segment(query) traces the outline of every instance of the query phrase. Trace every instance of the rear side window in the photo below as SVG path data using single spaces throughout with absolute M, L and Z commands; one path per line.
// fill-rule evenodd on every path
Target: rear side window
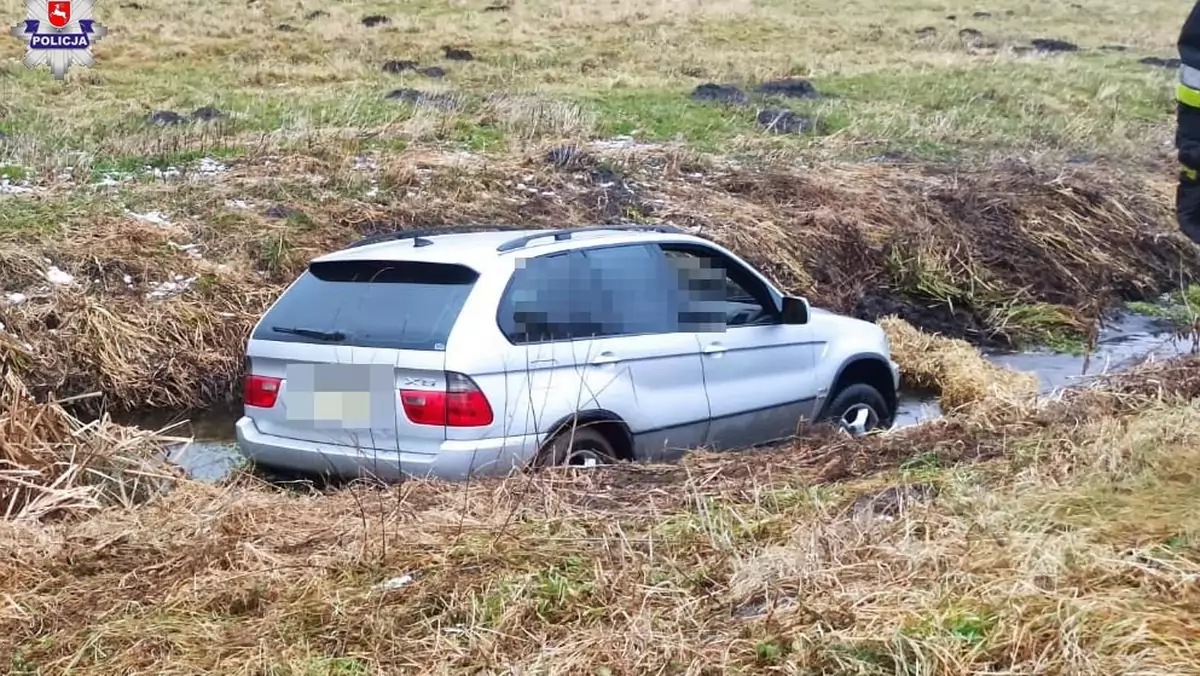
M 515 345 L 592 338 L 679 332 L 679 306 L 682 291 L 660 250 L 647 245 L 623 245 L 574 251 L 526 259 L 520 262 L 500 303 L 497 320 L 504 335 Z
M 457 318 L 479 275 L 466 266 L 420 262 L 355 260 L 313 263 L 266 314 L 252 335 L 254 339 L 288 342 L 415 350 L 442 351 Z

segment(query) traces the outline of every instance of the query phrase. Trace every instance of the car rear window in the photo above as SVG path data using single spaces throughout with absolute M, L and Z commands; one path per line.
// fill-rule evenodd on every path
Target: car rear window
M 254 332 L 253 339 L 289 342 L 416 350 L 441 351 L 464 304 L 478 277 L 478 273 L 464 266 L 423 262 L 373 261 L 355 260 L 313 263 L 266 314 Z

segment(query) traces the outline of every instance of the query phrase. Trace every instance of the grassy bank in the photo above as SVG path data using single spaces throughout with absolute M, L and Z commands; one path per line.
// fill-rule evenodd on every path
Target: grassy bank
M 9 292 L 22 294 L 22 302 L 3 307 L 4 346 L 33 391 L 66 396 L 99 390 L 106 398 L 84 401 L 118 407 L 203 407 L 235 397 L 244 339 L 256 318 L 310 258 L 372 232 L 421 224 L 485 222 L 545 226 L 610 221 L 618 217 L 669 221 L 689 226 L 765 267 L 790 290 L 806 294 L 818 305 L 872 319 L 894 312 L 922 328 L 981 341 L 1048 340 L 1064 332 L 1081 332 L 1099 309 L 1122 299 L 1153 298 L 1199 268 L 1200 258 L 1192 245 L 1168 231 L 1167 217 L 1150 184 L 1084 170 L 1065 176 L 1006 166 L 950 172 L 927 166 L 828 166 L 818 175 L 780 169 L 745 170 L 697 160 L 693 166 L 672 166 L 681 156 L 657 150 L 628 152 L 607 165 L 627 179 L 625 185 L 596 184 L 586 170 L 570 171 L 547 164 L 538 156 L 473 161 L 477 166 L 430 166 L 417 157 L 399 156 L 380 172 L 409 177 L 385 205 L 347 197 L 335 186 L 305 193 L 282 175 L 266 180 L 256 169 L 231 170 L 227 178 L 142 187 L 141 202 L 123 201 L 137 216 L 120 212 L 121 198 L 86 200 L 75 224 L 61 223 L 50 233 L 30 227 L 10 234 L 0 249 L 0 265 Z M 274 219 L 227 204 L 236 199 L 262 200 L 272 194 L 291 194 L 286 217 Z M 355 169 L 310 161 L 309 172 L 347 182 Z M 80 200 L 85 190 L 24 202 L 24 207 L 54 211 L 58 200 Z M 171 204 L 163 222 L 146 222 L 148 207 L 155 202 Z M 68 285 L 46 282 L 51 265 L 71 276 Z
M 655 5 L 522 2 L 497 12 L 462 3 L 409 3 L 402 12 L 363 4 L 181 3 L 155 8 L 131 2 L 96 10 L 112 32 L 96 46 L 96 67 L 72 70 L 67 84 L 10 61 L 0 82 L 0 292 L 0 347 L 37 395 L 103 394 L 81 402 L 88 407 L 185 409 L 235 401 L 241 348 L 251 323 L 309 258 L 368 234 L 417 225 L 489 223 L 518 227 L 623 221 L 668 221 L 694 228 L 770 269 L 783 285 L 833 309 L 873 319 L 894 312 L 921 327 L 983 343 L 1078 343 L 1101 306 L 1149 298 L 1188 282 L 1200 263 L 1195 247 L 1175 234 L 1170 209 L 1171 71 L 1140 60 L 1170 55 L 1183 11 L 1168 2 L 1035 8 L 1006 0 L 982 9 L 932 3 L 811 5 L 681 1 Z M 737 85 L 746 99 L 697 100 L 692 91 L 702 84 Z M 812 88 L 794 87 L 760 93 L 762 83 L 789 77 L 807 78 Z M 0 44 L 0 59 L 21 56 L 16 40 Z M 1078 51 L 1039 41 L 1042 37 L 1071 41 Z
M 386 490 L 363 487 L 310 497 L 263 487 L 248 479 L 220 487 L 185 482 L 140 508 L 112 507 L 83 518 L 0 523 L 0 575 L 9 601 L 0 612 L 0 654 L 11 655 L 11 673 L 263 673 L 290 674 L 456 673 L 759 673 L 770 668 L 868 674 L 917 673 L 1199 673 L 1200 658 L 1190 637 L 1200 556 L 1195 509 L 1200 431 L 1192 398 L 1200 393 L 1200 363 L 1186 359 L 1150 367 L 1035 409 L 998 407 L 865 441 L 816 434 L 777 452 L 692 456 L 680 466 L 625 466 L 577 475 L 548 474 L 454 486 L 423 482 Z

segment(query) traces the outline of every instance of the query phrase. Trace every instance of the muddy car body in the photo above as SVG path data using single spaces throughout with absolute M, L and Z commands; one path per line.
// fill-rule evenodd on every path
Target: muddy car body
M 399 233 L 366 241 L 315 260 L 269 309 L 254 330 L 247 346 L 243 417 L 236 423 L 240 450 L 257 464 L 296 471 L 395 480 L 409 475 L 456 479 L 535 466 L 674 459 L 690 448 L 735 449 L 771 442 L 794 434 L 801 420 L 830 419 L 857 433 L 890 426 L 897 404 L 898 372 L 882 329 L 874 324 L 809 307 L 806 300 L 785 295 L 761 273 L 721 246 L 670 227 L 612 227 L 563 230 L 474 232 L 447 234 Z

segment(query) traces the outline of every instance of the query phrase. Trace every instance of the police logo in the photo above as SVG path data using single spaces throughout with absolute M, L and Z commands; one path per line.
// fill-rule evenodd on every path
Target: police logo
M 12 27 L 11 34 L 27 43 L 28 48 L 24 62 L 30 69 L 42 65 L 48 65 L 56 80 L 64 80 L 69 66 L 74 65 L 89 67 L 95 63 L 90 46 L 106 34 L 108 29 L 92 20 L 93 0 L 26 0 L 28 19 Z

